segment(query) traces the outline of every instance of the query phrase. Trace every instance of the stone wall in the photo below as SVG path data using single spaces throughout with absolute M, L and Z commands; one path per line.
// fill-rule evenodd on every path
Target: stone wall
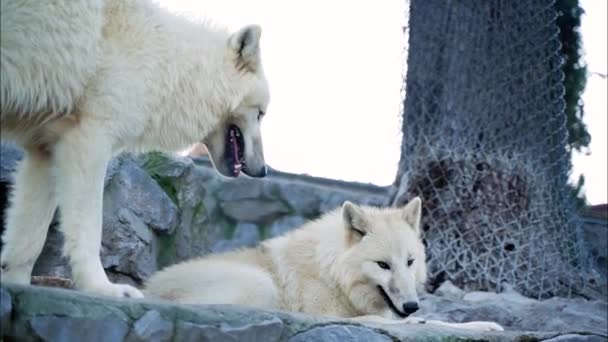
M 434 341 L 607 341 L 606 303 L 564 299 L 541 301 L 525 298 L 513 292 L 498 294 L 479 292 L 465 294 L 451 286 L 443 286 L 437 295 L 422 297 L 420 317 L 455 322 L 478 320 L 495 320 L 507 329 L 503 332 L 480 332 L 430 325 L 393 324 L 389 325 L 370 324 L 362 325 L 343 320 L 277 311 L 257 310 L 248 307 L 232 305 L 174 305 L 170 303 L 128 299 L 122 300 L 92 296 L 76 291 L 30 286 L 3 285 L 0 289 L 0 306 L 1 336 L 7 341 L 51 341 L 55 342 L 106 341 L 180 341 L 239 341 L 264 342 L 287 341 L 293 342 L 316 341 L 346 342 Z

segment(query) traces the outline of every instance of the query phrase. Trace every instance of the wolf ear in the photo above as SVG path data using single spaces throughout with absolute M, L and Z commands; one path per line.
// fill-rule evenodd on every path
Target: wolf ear
M 345 225 L 348 232 L 348 236 L 351 241 L 360 239 L 367 234 L 367 222 L 363 213 L 360 208 L 356 205 L 349 201 L 345 201 L 342 206 L 342 214 Z
M 420 197 L 415 197 L 415 198 L 405 205 L 405 206 L 402 210 L 402 217 L 415 231 L 419 232 L 420 228 L 421 212 L 421 207 L 422 205 Z
M 261 27 L 257 25 L 249 25 L 234 33 L 229 39 L 230 48 L 237 54 L 236 66 L 238 70 L 246 70 L 252 72 L 256 72 L 260 64 L 260 47 Z

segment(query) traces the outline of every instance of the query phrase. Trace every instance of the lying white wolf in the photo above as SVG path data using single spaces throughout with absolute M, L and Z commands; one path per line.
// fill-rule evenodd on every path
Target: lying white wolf
M 283 236 L 265 241 L 259 247 L 205 257 L 174 265 L 154 275 L 147 281 L 145 293 L 153 297 L 158 297 L 180 303 L 219 304 L 243 304 L 269 309 L 278 309 L 382 323 L 404 323 L 399 318 L 405 318 L 418 310 L 417 286 L 426 280 L 425 250 L 420 235 L 421 200 L 416 198 L 401 209 L 382 209 L 358 206 L 346 201 L 342 207 Z M 448 323 L 437 321 L 427 321 L 427 323 L 479 330 L 504 330 L 498 324 L 491 322 Z M 405 322 L 420 323 L 425 321 L 408 317 Z
M 182 150 L 200 140 L 206 144 L 216 169 L 225 176 L 236 176 L 242 171 L 256 178 L 266 174 L 259 124 L 269 102 L 268 87 L 260 61 L 259 43 L 261 31 L 258 26 L 249 26 L 233 34 L 206 24 L 195 23 L 169 13 L 147 0 L 1 0 L 0 5 L 0 113 L 2 138 L 16 143 L 24 149 L 25 155 L 16 174 L 12 205 L 8 211 L 1 261 L 2 281 L 29 284 L 32 268 L 41 251 L 54 210 L 59 206 L 62 231 L 65 237 L 65 252 L 69 257 L 75 284 L 79 289 L 112 296 L 140 297 L 141 293 L 130 285 L 111 284 L 100 262 L 100 249 L 102 229 L 102 199 L 106 165 L 113 155 L 124 150 Z

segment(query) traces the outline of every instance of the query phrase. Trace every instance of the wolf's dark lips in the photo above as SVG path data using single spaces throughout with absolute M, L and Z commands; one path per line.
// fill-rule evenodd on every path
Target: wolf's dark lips
M 230 125 L 226 136 L 225 157 L 225 161 L 228 168 L 232 174 L 232 176 L 237 177 L 241 171 L 245 170 L 245 164 L 243 159 L 244 153 L 244 141 L 242 133 L 238 126 L 234 125 Z
M 377 285 L 378 288 L 381 295 L 391 310 L 392 311 L 397 315 L 402 318 L 406 318 L 410 315 L 406 313 L 399 310 L 394 304 L 386 292 L 381 285 Z

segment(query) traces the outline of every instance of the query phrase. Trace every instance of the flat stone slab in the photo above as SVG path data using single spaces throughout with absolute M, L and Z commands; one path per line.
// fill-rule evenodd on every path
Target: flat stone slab
M 363 325 L 341 320 L 279 311 L 258 310 L 248 307 L 232 305 L 174 305 L 168 302 L 130 299 L 121 300 L 112 298 L 95 296 L 72 290 L 31 286 L 3 284 L 0 292 L 2 296 L 2 337 L 11 340 L 27 341 L 32 340 L 55 341 L 93 341 L 105 336 L 113 341 L 136 341 L 140 340 L 167 341 L 175 340 L 184 341 L 289 341 L 293 342 L 312 341 L 451 341 L 459 340 L 484 341 L 542 340 L 555 339 L 559 341 L 595 341 L 607 340 L 606 336 L 576 331 L 552 332 L 527 332 L 515 331 L 493 332 L 478 332 L 427 325 L 398 324 L 394 325 Z

